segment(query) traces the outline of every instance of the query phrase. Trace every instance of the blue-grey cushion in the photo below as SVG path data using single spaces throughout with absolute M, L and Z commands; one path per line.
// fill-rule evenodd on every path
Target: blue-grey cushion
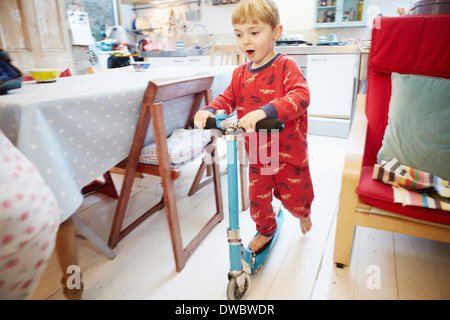
M 388 122 L 382 144 L 377 159 L 379 163 L 383 160 L 390 160 L 395 157 L 404 165 L 434 174 L 445 180 L 450 180 L 450 80 L 446 79 L 426 76 L 392 73 L 392 91 L 389 108 Z
M 191 162 L 200 155 L 202 154 L 204 149 L 211 141 L 211 131 L 198 129 L 189 130 L 181 129 L 176 129 L 168 139 L 167 137 L 167 145 L 169 156 L 169 161 L 172 167 L 177 167 Z M 139 162 L 154 165 L 158 165 L 158 159 L 156 143 L 154 142 L 143 147 L 139 161 Z

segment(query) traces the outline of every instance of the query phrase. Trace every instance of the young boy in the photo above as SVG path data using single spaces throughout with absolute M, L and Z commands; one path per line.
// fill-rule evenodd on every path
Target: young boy
M 250 249 L 256 252 L 272 239 L 277 226 L 275 213 L 272 206 L 272 193 L 294 217 L 299 218 L 302 232 L 306 233 L 311 229 L 310 210 L 314 194 L 309 169 L 306 135 L 307 131 L 307 108 L 310 98 L 308 86 L 296 62 L 285 55 L 275 53 L 275 44 L 282 34 L 282 27 L 279 23 L 278 9 L 272 0 L 241 0 L 236 6 L 232 16 L 232 22 L 239 48 L 248 58 L 249 62 L 238 67 L 233 73 L 231 84 L 209 105 L 195 115 L 194 124 L 201 129 L 205 126 L 207 118 L 214 117 L 215 111 L 221 109 L 230 114 L 236 109 L 241 126 L 246 130 L 246 149 L 249 156 L 249 185 L 250 213 L 259 234 L 250 242 Z M 262 134 L 256 148 L 250 135 L 255 135 L 254 129 L 257 122 L 266 118 L 278 118 L 284 122 L 285 128 L 279 135 L 278 140 L 269 135 L 263 139 Z M 278 152 L 275 156 L 278 165 L 267 174 L 268 164 L 263 162 L 261 154 L 274 156 L 271 151 Z

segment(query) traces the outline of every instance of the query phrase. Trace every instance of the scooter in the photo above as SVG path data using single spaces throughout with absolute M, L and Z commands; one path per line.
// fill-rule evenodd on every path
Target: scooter
M 276 221 L 278 226 L 272 239 L 262 248 L 256 252 L 252 251 L 248 246 L 245 248 L 240 237 L 239 217 L 237 161 L 237 149 L 236 145 L 238 136 L 244 132 L 239 123 L 239 120 L 233 119 L 227 119 L 227 115 L 220 112 L 220 109 L 216 114 L 215 118 L 209 118 L 204 129 L 220 129 L 225 136 L 227 141 L 227 160 L 229 219 L 229 227 L 227 230 L 227 235 L 229 246 L 230 270 L 228 274 L 227 298 L 230 300 L 242 300 L 246 298 L 250 290 L 250 275 L 254 275 L 262 266 L 267 259 L 270 252 L 275 242 L 284 219 L 283 211 L 279 210 Z M 260 131 L 265 130 L 269 133 L 274 132 L 281 132 L 284 127 L 283 122 L 277 119 L 265 119 L 258 122 L 255 131 Z

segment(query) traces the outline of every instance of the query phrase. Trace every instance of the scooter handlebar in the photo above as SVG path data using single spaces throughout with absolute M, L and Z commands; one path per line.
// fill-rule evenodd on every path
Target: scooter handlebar
M 284 123 L 281 120 L 277 119 L 264 119 L 257 122 L 256 125 L 255 131 L 266 130 L 269 134 L 271 131 L 272 130 L 278 130 L 278 132 L 279 132 L 283 131 L 284 127 Z
M 266 130 L 267 130 L 267 133 L 271 133 L 271 130 L 277 130 L 277 132 L 281 132 L 284 128 L 284 124 L 281 120 L 277 119 L 264 119 L 257 122 L 256 126 L 255 131 Z M 218 129 L 217 127 L 215 118 L 208 118 L 205 125 L 204 129 Z M 194 121 L 193 117 L 190 121 L 190 124 L 191 128 L 194 128 Z

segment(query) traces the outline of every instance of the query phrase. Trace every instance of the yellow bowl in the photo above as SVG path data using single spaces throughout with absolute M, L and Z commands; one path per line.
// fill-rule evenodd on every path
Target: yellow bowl
M 38 69 L 30 71 L 32 78 L 38 82 L 55 82 L 58 77 L 60 76 L 61 72 L 61 70 L 43 69 Z

